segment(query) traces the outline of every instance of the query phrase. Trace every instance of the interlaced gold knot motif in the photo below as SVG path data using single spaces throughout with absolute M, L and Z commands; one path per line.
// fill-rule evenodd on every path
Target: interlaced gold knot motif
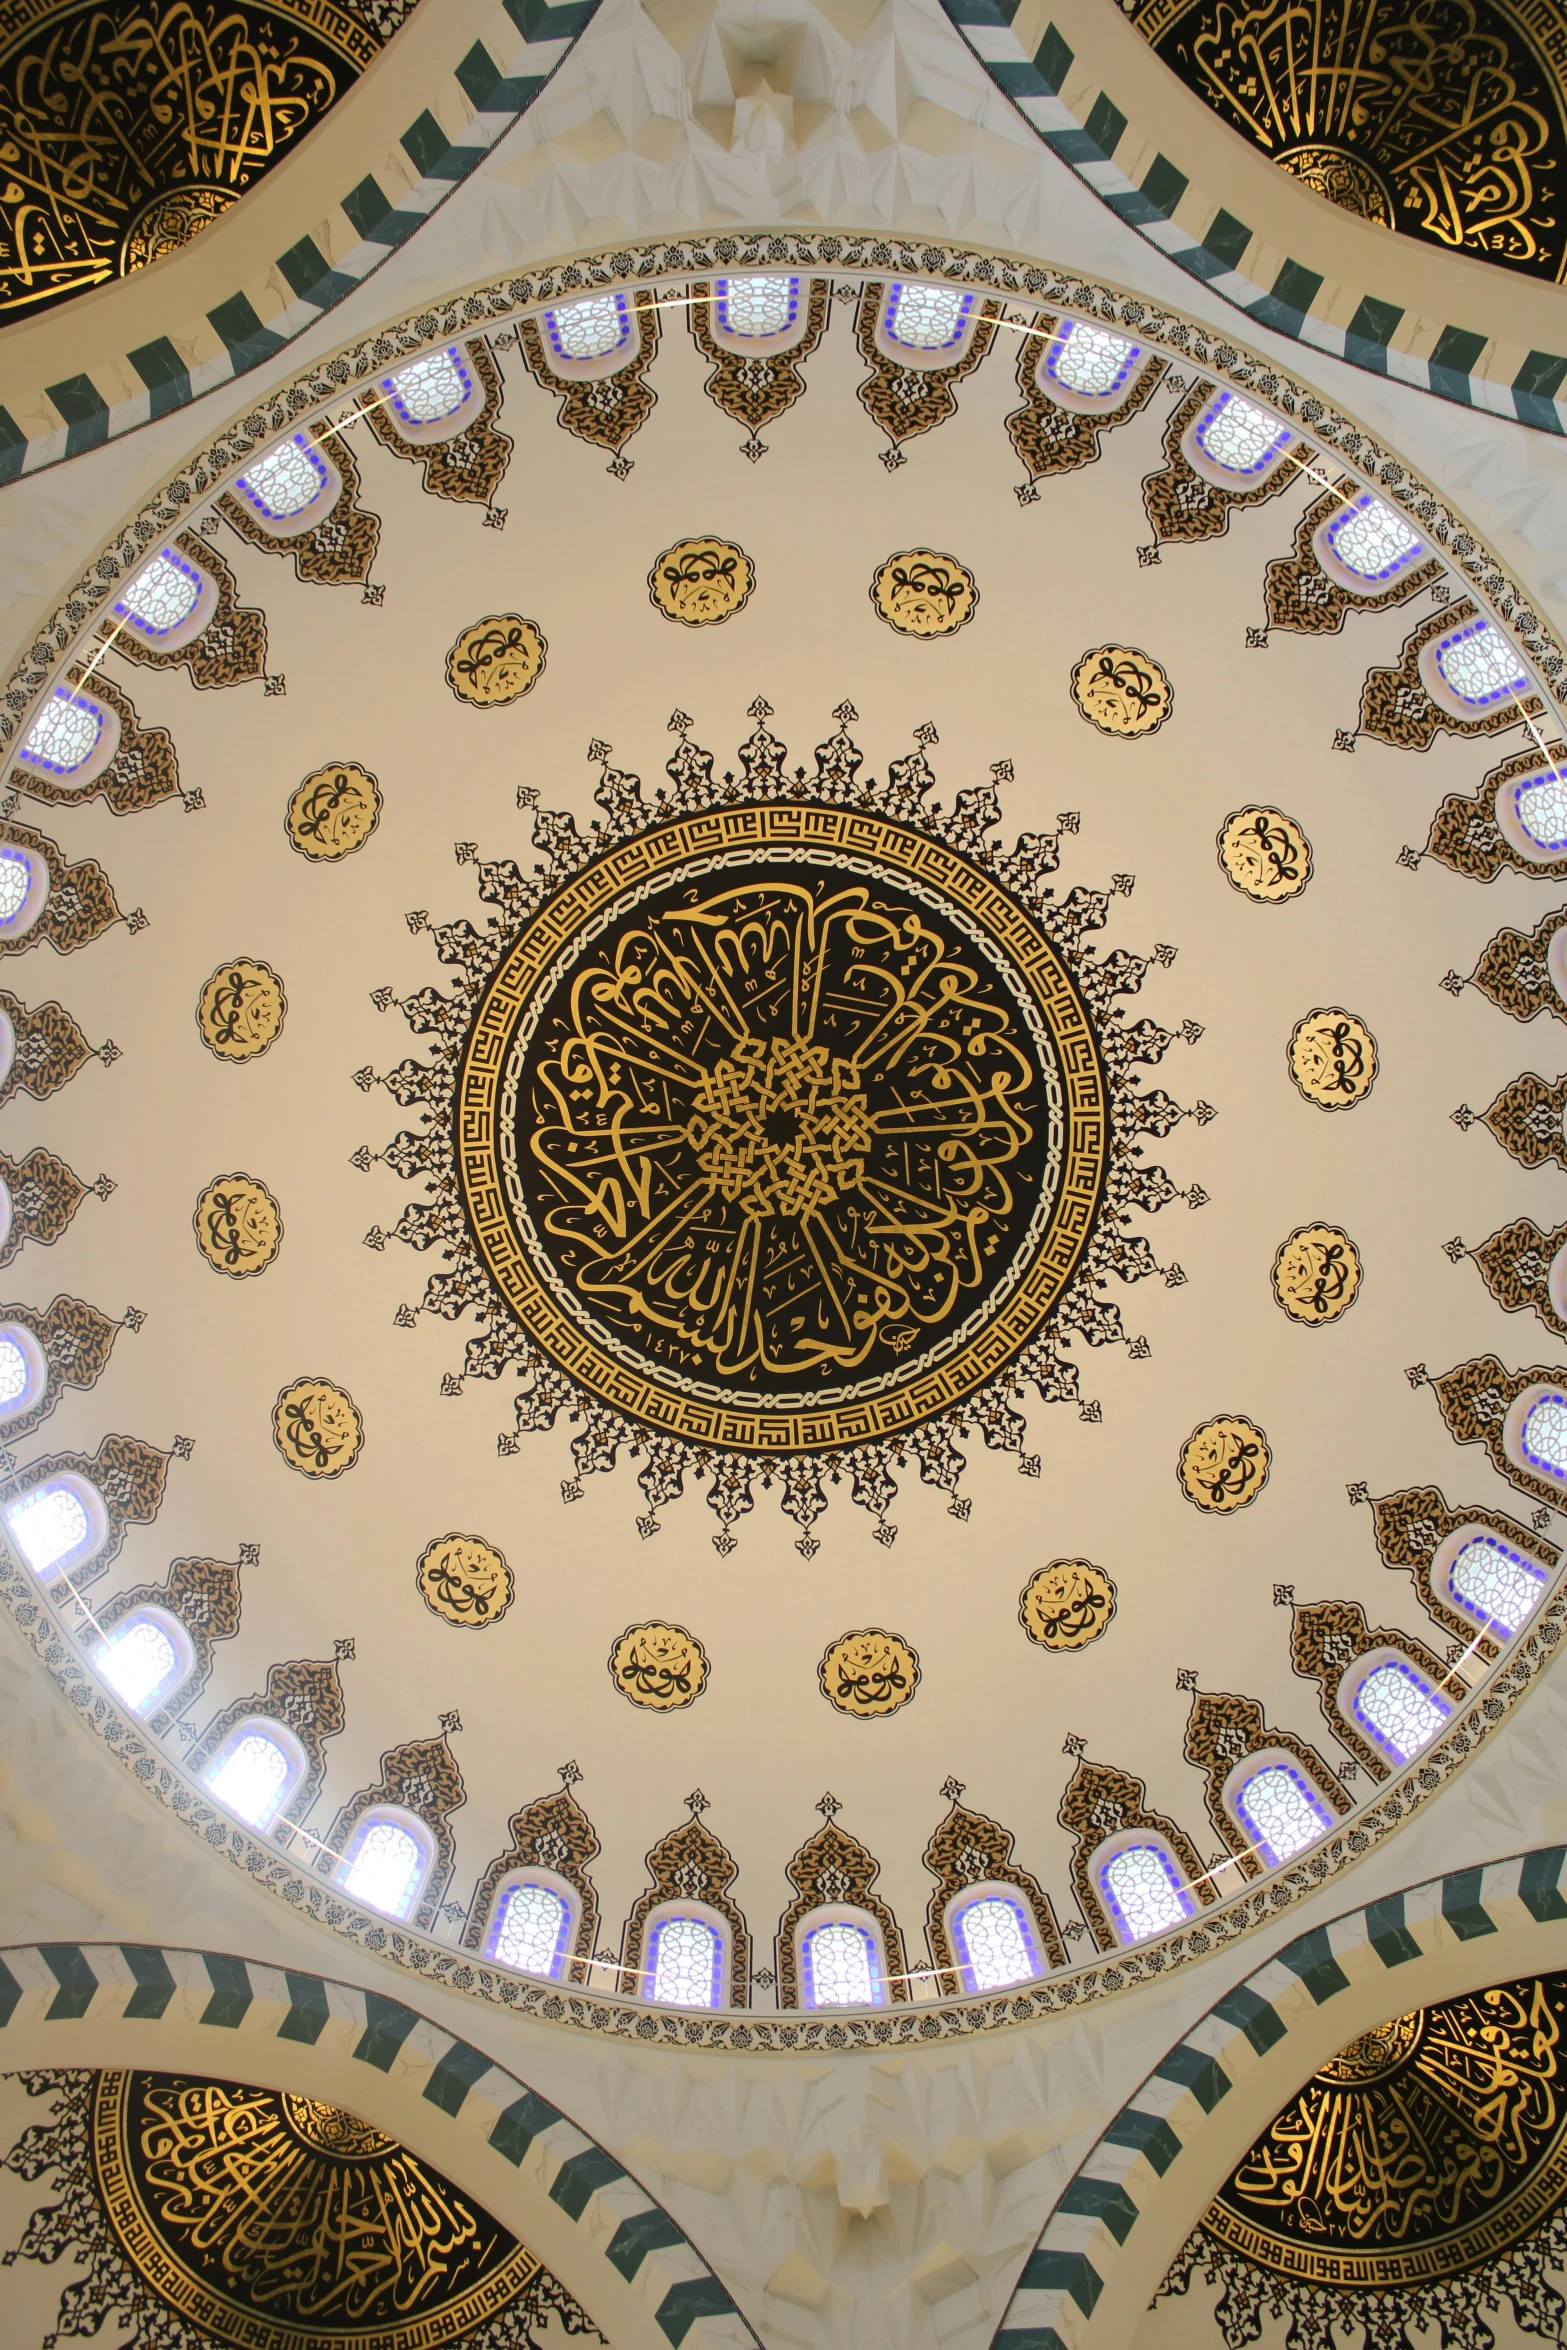
M 858 1068 L 821 1046 L 792 1040 L 747 1038 L 708 1072 L 697 1092 L 686 1134 L 700 1167 L 725 1200 L 754 1215 L 799 1218 L 818 1212 L 862 1182 L 874 1131 Z

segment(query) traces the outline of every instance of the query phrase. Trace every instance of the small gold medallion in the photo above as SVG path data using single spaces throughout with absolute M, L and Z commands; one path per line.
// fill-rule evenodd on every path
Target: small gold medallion
M 273 1411 L 273 1440 L 287 1465 L 312 1479 L 332 1479 L 346 1472 L 357 1459 L 363 1440 L 363 1421 L 351 1397 L 331 1381 L 315 1376 L 298 1378 L 278 1394 Z
M 1312 848 L 1298 822 L 1276 809 L 1250 805 L 1229 815 L 1218 837 L 1219 862 L 1228 880 L 1237 890 L 1260 903 L 1282 903 L 1301 894 L 1312 874 Z
M 1150 734 L 1161 726 L 1173 709 L 1173 688 L 1159 663 L 1140 650 L 1110 644 L 1085 653 L 1074 668 L 1071 680 L 1072 697 L 1081 715 L 1099 731 L 1118 738 L 1135 738 Z
M 285 824 L 292 847 L 312 861 L 336 862 L 363 846 L 378 825 L 382 802 L 376 778 L 356 763 L 333 763 L 305 778 L 290 797 Z
M 212 1268 L 230 1278 L 243 1279 L 260 1274 L 275 1260 L 280 1247 L 283 1228 L 278 1202 L 265 1185 L 244 1173 L 216 1177 L 200 1192 L 192 1221 L 200 1251 Z
M 545 667 L 547 641 L 534 623 L 516 614 L 490 615 L 470 625 L 459 636 L 446 659 L 446 680 L 455 696 L 478 708 L 499 708 L 515 702 L 532 689 Z
M 1035 1572 L 1019 1597 L 1019 1618 L 1029 1639 L 1051 1651 L 1068 1652 L 1083 1648 L 1103 1635 L 1116 1611 L 1116 1586 L 1102 1569 L 1084 1560 L 1056 1560 Z
M 1288 1057 L 1291 1076 L 1301 1094 L 1316 1106 L 1331 1111 L 1352 1108 L 1369 1094 L 1378 1072 L 1376 1041 L 1362 1019 L 1340 1007 L 1321 1007 L 1301 1019 L 1291 1034 Z
M 219 967 L 203 985 L 195 1015 L 203 1041 L 216 1057 L 228 1061 L 244 1061 L 265 1053 L 281 1034 L 287 1007 L 283 984 L 277 974 L 262 961 L 237 956 Z
M 869 593 L 876 611 L 896 632 L 921 639 L 949 635 L 971 619 L 979 598 L 973 574 L 954 557 L 925 549 L 904 550 L 888 558 L 873 577 Z
M 609 1656 L 610 1677 L 621 1694 L 640 1708 L 661 1711 L 677 1710 L 694 1702 L 706 1685 L 710 1665 L 703 1644 L 684 1627 L 656 1621 L 627 1628 L 615 1642 Z
M 430 1543 L 418 1559 L 416 1584 L 426 1606 L 444 1621 L 459 1628 L 487 1628 L 505 1615 L 514 1595 L 514 1578 L 504 1555 L 481 1537 L 450 1533 Z
M 667 618 L 686 626 L 699 627 L 723 621 L 744 607 L 755 587 L 755 566 L 740 547 L 714 535 L 685 539 L 661 553 L 647 577 L 651 601 Z
M 1362 1266 L 1356 1245 L 1337 1227 L 1320 1224 L 1296 1229 L 1282 1243 L 1274 1261 L 1272 1277 L 1275 1298 L 1287 1316 L 1309 1327 L 1321 1327 L 1340 1318 L 1355 1302 L 1362 1279 Z
M 828 1648 L 817 1670 L 821 1691 L 837 1710 L 863 1720 L 883 1717 L 898 1710 L 912 1699 L 921 1676 L 918 1655 L 901 1637 L 873 1627 L 844 1634 Z
M 1193 1431 L 1182 1448 L 1179 1463 L 1179 1479 L 1188 1499 L 1207 1513 L 1228 1514 L 1251 1503 L 1267 1481 L 1272 1457 L 1264 1433 L 1246 1417 L 1226 1415 L 1213 1418 Z

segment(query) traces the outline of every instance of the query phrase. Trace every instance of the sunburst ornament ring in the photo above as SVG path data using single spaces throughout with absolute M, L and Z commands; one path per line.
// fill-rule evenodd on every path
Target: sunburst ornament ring
M 459 975 L 455 994 L 425 989 L 401 1007 L 434 1058 L 405 1062 L 382 1081 L 424 1117 L 381 1156 L 429 1194 L 404 1212 L 394 1236 L 445 1256 L 417 1311 L 479 1320 L 451 1393 L 468 1378 L 520 1374 L 516 1437 L 566 1417 L 578 1425 L 568 1499 L 624 1450 L 643 1460 L 644 1532 L 690 1478 L 706 1482 L 726 1554 L 758 1483 L 777 1484 L 809 1555 L 828 1486 L 846 1476 L 887 1541 L 895 1470 L 909 1461 L 956 1499 L 967 1435 L 1024 1457 L 1023 1394 L 1083 1402 L 1069 1342 L 1125 1337 L 1104 1285 L 1157 1269 L 1128 1217 L 1177 1195 L 1141 1146 L 1186 1113 L 1131 1079 L 1173 1040 L 1151 1021 L 1127 1023 L 1114 999 L 1141 986 L 1146 959 L 1093 952 L 1111 893 L 1053 888 L 1060 837 L 1030 834 L 1010 849 L 991 844 L 1007 762 L 947 811 L 930 804 L 932 727 L 880 782 L 863 776 L 846 704 L 809 777 L 770 732 L 761 700 L 736 773 L 718 776 L 679 712 L 668 788 L 650 800 L 597 742 L 599 818 L 585 839 L 568 816 L 539 813 L 532 832 L 545 864 L 475 863 L 489 921 L 436 927 L 437 952 Z

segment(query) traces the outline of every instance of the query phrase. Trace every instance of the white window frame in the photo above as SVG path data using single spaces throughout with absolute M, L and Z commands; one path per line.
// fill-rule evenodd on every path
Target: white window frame
M 13 939 L 25 935 L 32 930 L 45 911 L 50 897 L 51 884 L 47 860 L 37 851 L 0 834 L 0 848 L 23 860 L 28 868 L 28 886 L 17 912 L 9 918 L 0 917 L 0 938 Z
M 633 288 L 620 290 L 628 332 L 625 340 L 609 351 L 588 359 L 575 359 L 557 349 L 551 331 L 549 312 L 570 309 L 576 302 L 598 298 L 592 289 L 571 293 L 534 315 L 549 372 L 565 383 L 602 379 L 617 373 L 639 360 L 643 352 L 643 335 L 640 312 Z
M 15 1062 L 16 1040 L 15 1027 L 9 1015 L 0 1010 L 0 1087 L 9 1079 Z M 9 1233 L 9 1212 L 0 1230 L 0 1246 L 2 1246 Z
M 1370 1651 L 1352 1662 L 1341 1677 L 1336 1695 L 1338 1708 L 1346 1725 L 1371 1746 L 1394 1774 L 1412 1766 L 1444 1732 L 1440 1726 L 1413 1756 L 1401 1761 L 1355 1710 L 1355 1702 L 1365 1682 L 1380 1668 L 1390 1664 L 1419 1681 L 1439 1708 L 1443 1709 L 1449 1724 L 1456 1710 L 1453 1696 L 1434 1683 L 1418 1665 L 1401 1650 L 1389 1645 Z
M 182 568 L 196 573 L 201 583 L 194 603 L 185 618 L 163 633 L 146 626 L 123 602 L 123 589 L 111 608 L 116 635 L 126 631 L 155 653 L 182 651 L 204 632 L 217 610 L 220 594 L 217 581 L 205 567 L 183 551 L 167 544 L 151 549 L 123 583 L 127 586 L 160 556 Z
M 653 1982 L 656 1951 L 656 1930 L 664 1923 L 680 1918 L 694 1918 L 711 1928 L 718 1936 L 717 1978 L 719 1995 L 712 2007 L 701 2009 L 670 2003 L 670 2012 L 716 2012 L 726 2006 L 733 1956 L 731 1928 L 721 1913 L 702 1902 L 675 1899 L 657 1904 L 649 1913 L 643 1925 L 640 1956 L 635 1994 L 647 2004 L 654 2004 Z
M 1262 1831 L 1247 1820 L 1241 1808 L 1240 1797 L 1246 1786 L 1264 1770 L 1282 1769 L 1303 1784 L 1314 1801 L 1321 1806 L 1326 1817 L 1318 1837 L 1313 1839 L 1313 1845 L 1331 1833 L 1337 1822 L 1334 1807 L 1296 1755 L 1280 1747 L 1264 1747 L 1246 1755 L 1227 1774 L 1220 1797 L 1228 1817 L 1266 1870 L 1290 1865 L 1312 1847 L 1308 1846 L 1282 1860 L 1273 1860 L 1260 1844 Z
M 26 1369 L 26 1384 L 20 1396 L 9 1402 L 0 1402 L 0 1428 L 31 1409 L 48 1394 L 49 1368 L 41 1347 L 33 1332 L 20 1323 L 0 1321 L 0 1338 L 14 1343 L 22 1355 Z
M 292 433 L 276 436 L 251 463 L 258 466 L 286 441 L 302 447 L 308 460 L 324 469 L 325 477 L 312 501 L 292 516 L 274 517 L 245 485 L 249 466 L 231 483 L 231 492 L 258 528 L 273 540 L 286 541 L 307 534 L 326 520 L 335 509 L 343 493 L 343 477 L 332 458 L 309 431 L 302 427 Z
M 1432 1554 L 1428 1570 L 1429 1587 L 1438 1604 L 1462 1617 L 1475 1639 L 1483 1636 L 1502 1643 L 1515 1636 L 1535 1617 L 1551 1587 L 1552 1573 L 1523 1547 L 1480 1522 L 1467 1522 L 1443 1539 Z M 1529 1570 L 1541 1578 L 1538 1596 L 1523 1624 L 1509 1632 L 1496 1620 L 1482 1621 L 1475 1612 L 1473 1603 L 1458 1593 L 1451 1576 L 1460 1556 L 1474 1541 L 1490 1542 L 1522 1559 Z M 1559 1254 L 1567 1260 L 1567 1248 Z
M 121 743 L 121 722 L 116 712 L 97 696 L 58 677 L 30 712 L 20 734 L 14 758 L 28 773 L 46 776 L 76 791 L 105 772 L 118 754 Z M 26 751 L 26 740 L 47 704 L 57 697 L 90 706 L 100 719 L 100 730 L 96 743 L 79 765 L 68 770 Z
M 276 1717 L 258 1713 L 245 1716 L 226 1735 L 218 1748 L 201 1768 L 200 1783 L 211 1801 L 257 1835 L 269 1835 L 283 1823 L 290 1805 L 309 1774 L 309 1761 L 297 1736 Z M 211 1785 L 212 1778 L 245 1738 L 254 1734 L 266 1738 L 283 1752 L 289 1770 L 267 1823 L 257 1827 L 227 1807 Z
M 445 340 L 405 359 L 378 379 L 377 390 L 384 397 L 383 418 L 398 438 L 413 447 L 432 446 L 460 436 L 484 410 L 486 394 L 475 363 L 460 341 Z M 405 417 L 398 410 L 394 377 L 412 364 L 444 354 L 451 355 L 460 372 L 469 378 L 469 389 L 463 400 L 443 417 L 422 420 Z M 540 319 L 540 331 L 547 350 L 552 352 L 548 332 Z
M 889 1970 L 885 1939 L 878 1921 L 870 1912 L 854 1905 L 826 1903 L 812 1908 L 793 1926 L 792 1937 L 801 2005 L 812 2012 L 843 2013 L 865 2012 L 863 2003 L 851 2007 L 835 2002 L 819 2003 L 809 1995 L 810 1976 L 806 1948 L 809 1936 L 822 1926 L 845 1925 L 870 1935 L 872 1957 L 873 1993 L 869 2006 L 878 2010 L 890 2004 Z
M 897 366 L 918 371 L 932 371 L 956 365 L 968 354 L 981 319 L 982 299 L 979 290 L 940 285 L 941 292 L 969 296 L 969 307 L 963 316 L 957 336 L 949 343 L 932 350 L 904 343 L 892 336 L 887 325 L 895 296 L 901 288 L 940 284 L 912 273 L 888 281 L 883 289 L 876 316 L 875 341 L 878 352 Z
M 378 1802 L 368 1807 L 353 1823 L 346 1845 L 333 1870 L 332 1883 L 365 1910 L 398 1923 L 410 1922 L 427 1888 L 438 1858 L 436 1842 L 428 1823 L 404 1806 Z M 357 1857 L 372 1830 L 379 1825 L 388 1825 L 410 1836 L 422 1856 L 420 1868 L 406 1897 L 406 1906 L 400 1911 L 384 1910 L 363 1895 L 349 1890 L 347 1880 Z
M 552 1972 L 547 1976 L 528 1979 L 564 1980 L 571 1963 L 582 1916 L 582 1898 L 577 1889 L 557 1873 L 544 1867 L 524 1866 L 507 1872 L 497 1887 L 485 1923 L 482 1952 L 488 1961 L 520 1974 L 526 1972 L 496 1954 L 494 1946 L 501 1931 L 506 1903 L 514 1890 L 535 1884 L 559 1897 L 565 1905 L 566 1923 Z
M 1185 1869 L 1167 1836 L 1155 1829 L 1131 1829 L 1114 1833 L 1093 1849 L 1088 1862 L 1096 1898 L 1119 1948 L 1140 1948 L 1161 1938 L 1159 1934 L 1128 1940 L 1120 1931 L 1110 1893 L 1104 1882 L 1104 1872 L 1119 1853 L 1148 1846 L 1158 1850 L 1172 1867 L 1178 1887 L 1186 1905 L 1184 1923 L 1198 1915 L 1200 1902 Z M 1174 1924 L 1161 1932 L 1173 1932 L 1179 1929 Z
M 22 1567 L 40 1586 L 51 1586 L 96 1559 L 109 1537 L 109 1521 L 104 1501 L 91 1481 L 74 1471 L 62 1471 L 40 1478 L 9 1496 L 0 1509 L 6 1536 Z M 88 1531 L 71 1550 L 44 1570 L 34 1570 L 11 1530 L 9 1512 L 35 1492 L 63 1487 L 69 1490 L 82 1506 L 88 1521 Z
M 1056 405 L 1071 412 L 1107 417 L 1114 415 L 1129 401 L 1156 354 L 1134 336 L 1121 336 L 1135 347 L 1123 382 L 1103 394 L 1084 393 L 1057 380 L 1049 371 L 1049 359 L 1066 330 L 1083 326 L 1098 326 L 1105 332 L 1119 333 L 1119 329 L 1105 327 L 1101 321 L 1061 315 L 1051 335 L 1043 340 L 1035 367 L 1035 381 L 1042 394 Z
M 981 1993 L 974 1980 L 966 1944 L 958 1926 L 962 1913 L 970 1906 L 983 1900 L 1000 1900 L 1010 1903 L 1021 1913 L 1026 1941 L 1032 1944 L 1039 1963 L 1039 1974 L 1020 1980 L 1037 1981 L 1049 1972 L 1038 1921 L 1027 1898 L 1018 1887 L 1001 1880 L 981 1880 L 964 1887 L 950 1896 L 943 1907 L 943 1922 L 948 1944 L 967 1996 L 990 1996 L 995 1994 Z
M 1522 1391 L 1507 1410 L 1502 1427 L 1502 1447 L 1507 1458 L 1521 1473 L 1567 1490 L 1567 1473 L 1539 1464 L 1524 1451 L 1523 1428 L 1535 1406 L 1546 1400 L 1557 1399 L 1567 1408 L 1567 1384 L 1535 1383 Z
M 1519 704 L 1536 690 L 1527 664 L 1507 631 L 1488 612 L 1481 611 L 1432 638 L 1420 649 L 1416 665 L 1421 682 L 1435 704 L 1449 714 L 1469 723 Z M 1515 659 L 1522 682 L 1517 686 L 1480 702 L 1467 699 L 1448 683 L 1439 666 L 1439 656 L 1448 646 L 1484 625 L 1489 625 L 1504 642 Z
M 1334 550 L 1329 535 L 1347 514 L 1370 500 L 1389 508 L 1412 529 L 1413 525 L 1392 500 L 1362 485 L 1316 528 L 1312 537 L 1312 550 L 1323 572 L 1351 597 L 1363 599 L 1379 596 L 1423 562 L 1430 561 L 1432 550 L 1423 539 L 1381 579 L 1371 578 L 1352 569 Z
M 89 1646 L 87 1658 L 115 1703 L 128 1714 L 142 1720 L 169 1702 L 190 1677 L 195 1665 L 194 1648 L 186 1627 L 166 1609 L 148 1603 L 130 1610 Z M 169 1641 L 178 1661 L 178 1671 L 165 1687 L 155 1692 L 142 1709 L 132 1706 L 109 1679 L 103 1663 L 103 1651 L 120 1640 L 138 1623 L 152 1623 Z
M 760 269 L 719 272 L 709 281 L 711 290 L 705 304 L 709 332 L 717 347 L 743 357 L 764 357 L 780 354 L 796 347 L 805 337 L 809 321 L 809 279 L 795 271 Z M 721 324 L 722 299 L 720 289 L 731 277 L 746 278 L 763 277 L 776 278 L 794 285 L 795 315 L 787 326 L 769 335 L 745 336 Z
M 1567 846 L 1554 848 L 1538 842 L 1524 825 L 1517 809 L 1517 798 L 1534 783 L 1542 781 L 1550 771 L 1567 782 L 1567 763 L 1560 766 L 1542 757 L 1537 765 L 1498 784 L 1494 795 L 1494 817 L 1498 828 L 1511 848 L 1528 863 L 1543 866 L 1553 865 L 1567 858 Z
M 1180 445 L 1187 462 L 1196 473 L 1216 487 L 1233 492 L 1251 491 L 1273 480 L 1283 466 L 1289 462 L 1298 437 L 1293 427 L 1265 401 L 1254 398 L 1251 393 L 1237 393 L 1222 385 L 1212 385 L 1201 410 L 1184 431 Z M 1240 398 L 1274 418 L 1285 439 L 1273 455 L 1253 471 L 1241 472 L 1225 467 L 1203 450 L 1197 437 L 1210 416 L 1230 398 Z

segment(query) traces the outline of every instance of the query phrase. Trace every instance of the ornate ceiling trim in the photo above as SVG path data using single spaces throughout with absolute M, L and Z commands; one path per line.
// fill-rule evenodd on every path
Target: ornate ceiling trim
M 1206 2196 L 1265 2116 L 1250 2076 L 1265 2057 L 1278 2091 L 1265 2105 L 1268 2115 L 1354 2031 L 1429 2000 L 1562 1963 L 1567 1852 L 1558 1846 L 1455 1872 L 1367 1904 L 1304 1934 L 1214 2004 L 1159 2063 L 1107 2127 L 1062 2194 L 1022 2272 L 993 2340 L 993 2350 L 1080 2350 L 1115 2333 L 1110 2317 L 1117 2269 L 1150 2259 L 1149 2228 L 1130 2254 L 1124 2249 L 1138 2222 L 1190 2174 L 1193 2195 Z M 1348 1993 L 1341 2022 L 1323 2047 L 1320 2010 Z M 1242 2136 L 1227 2116 L 1214 2123 L 1216 2110 L 1238 2088 Z M 1433 1985 L 1430 1964 L 1407 1976 L 1394 1971 L 1421 1961 L 1445 1964 L 1445 1978 Z M 1136 2304 L 1141 2310 L 1164 2268 L 1163 2260 Z M 1179 2242 L 1198 2214 L 1190 2208 L 1176 2229 Z M 1452 1963 L 1469 1944 L 1481 1945 L 1470 1962 Z M 1213 2144 L 1223 2132 L 1232 2150 L 1227 2158 Z
M 130 2023 L 139 2064 L 188 2072 L 193 2027 L 212 2036 L 203 2056 L 226 2079 L 237 2062 L 292 2084 L 279 2065 L 268 2066 L 259 2046 L 270 2042 L 335 2052 L 372 2073 L 395 2077 L 401 2102 L 448 2117 L 457 2141 L 479 2142 L 527 2177 L 533 2190 L 574 2223 L 592 2261 L 608 2260 L 667 2343 L 705 2350 L 756 2350 L 757 2337 L 711 2269 L 674 2220 L 609 2153 L 511 2072 L 408 2007 L 353 1985 L 229 1955 L 151 1946 L 67 1943 L 13 1946 L 0 1951 L 0 2056 L 12 2070 L 43 2057 L 51 2063 L 101 2061 L 102 2028 Z M 70 2051 L 38 2027 L 85 2022 L 95 2027 L 92 2050 Z M 26 2051 L 13 2067 L 10 2052 L 25 2038 Z
M 1246 154 L 1238 137 L 1215 137 L 1212 114 L 1163 69 L 1157 113 L 1150 108 L 1139 60 L 1124 60 L 1114 93 L 1104 85 L 1105 54 L 1129 28 L 1092 0 L 1091 11 L 1065 0 L 941 0 L 945 13 L 997 85 L 1050 148 L 1123 221 L 1166 257 L 1258 324 L 1371 372 L 1547 432 L 1567 433 L 1567 357 L 1527 346 L 1517 319 L 1548 316 L 1534 281 L 1532 310 L 1485 286 L 1486 269 L 1331 213 L 1323 202 L 1266 160 Z M 1432 307 L 1438 291 L 1464 317 L 1490 321 L 1481 332 Z M 1423 307 L 1412 309 L 1378 288 L 1418 287 Z M 1213 193 L 1216 184 L 1253 217 L 1264 210 L 1264 226 L 1254 227 Z M 1553 328 L 1567 349 L 1567 318 Z M 1185 134 L 1176 160 L 1164 152 Z
M 256 258 L 231 292 L 196 316 L 175 316 L 154 340 L 55 383 L 26 382 L 8 369 L 10 407 L 0 404 L 0 485 L 70 458 L 184 406 L 274 357 L 361 284 L 425 222 L 532 105 L 595 13 L 599 0 L 508 0 L 495 8 L 471 41 L 472 20 L 462 26 L 464 53 L 433 75 L 421 63 L 417 89 L 423 107 L 369 172 L 359 171 L 364 155 L 343 147 L 343 178 L 358 175 L 322 216 L 290 222 L 297 234 L 276 257 Z M 23 346 L 47 375 L 59 353 L 58 313 L 46 313 L 38 339 Z M 80 346 L 83 320 L 74 313 L 64 332 Z M 230 224 L 219 223 L 204 233 L 208 240 L 230 237 Z M 209 262 L 214 243 L 206 243 L 200 260 Z M 284 171 L 277 181 L 292 187 L 293 175 Z

